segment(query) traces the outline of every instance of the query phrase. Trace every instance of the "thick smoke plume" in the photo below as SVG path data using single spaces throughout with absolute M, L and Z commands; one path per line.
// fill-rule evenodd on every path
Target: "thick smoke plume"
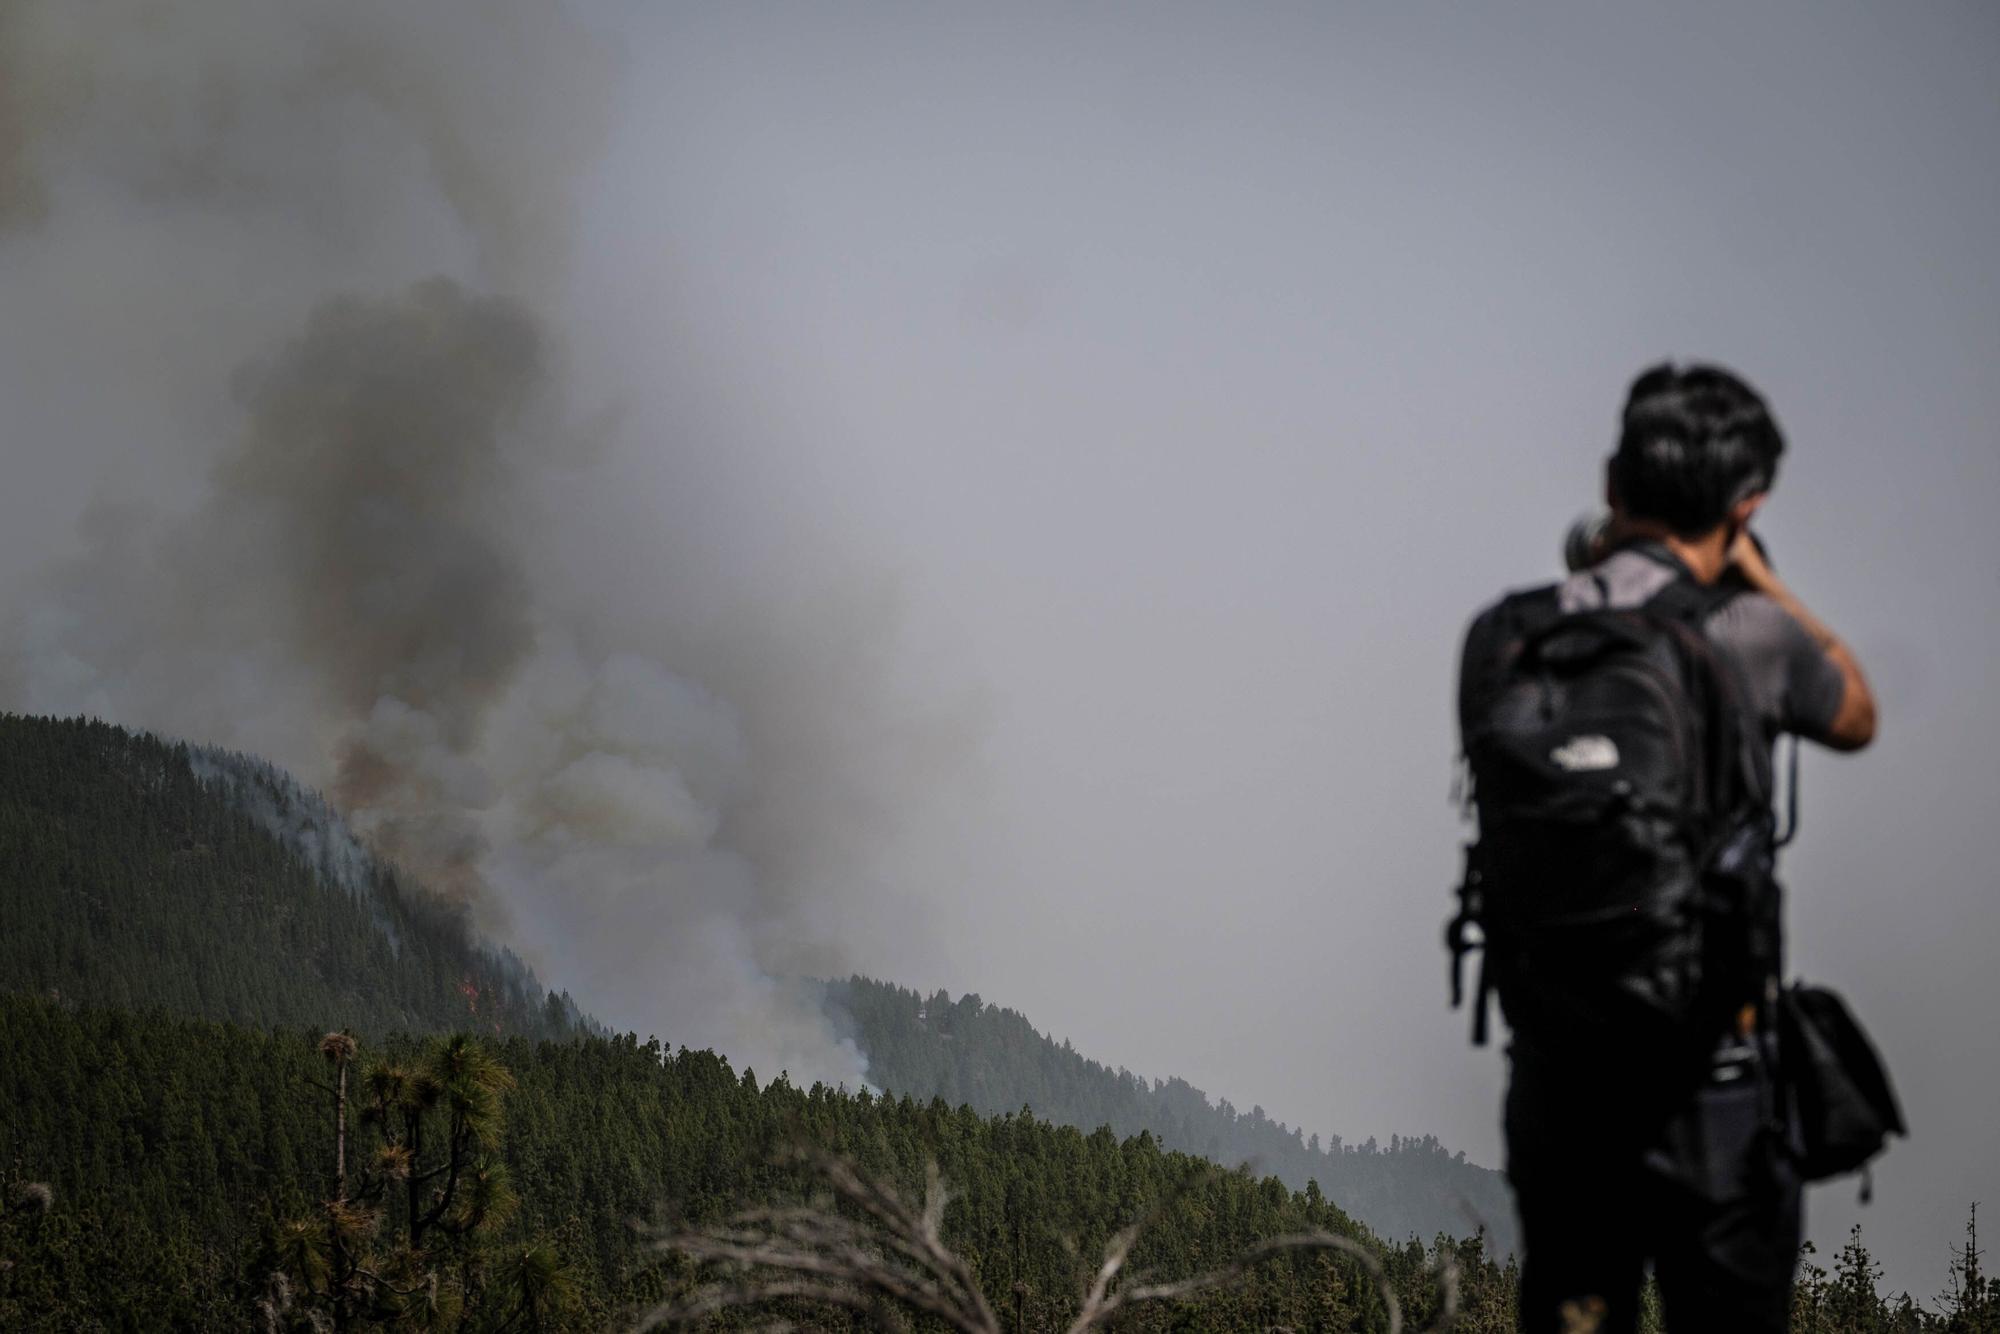
M 869 786 L 829 758 L 827 739 L 865 731 L 865 667 L 822 634 L 725 616 L 682 628 L 670 593 L 698 580 L 685 570 L 659 582 L 667 602 L 576 597 L 578 583 L 630 592 L 629 566 L 655 549 L 602 531 L 604 428 L 580 430 L 566 398 L 579 343 L 557 313 L 577 176 L 608 116 L 613 67 L 604 45 L 541 4 L 150 7 L 16 5 L 0 12 L 0 285 L 11 319 L 45 330 L 18 365 L 47 384 L 11 431 L 31 450 L 90 449 L 154 504 L 100 503 L 87 516 L 77 554 L 25 582 L 0 671 L 0 704 L 34 712 L 85 713 L 268 755 L 324 789 L 351 824 L 610 1023 L 723 1050 L 765 1072 L 856 1082 L 865 1072 L 779 967 L 841 965 L 838 942 L 800 932 L 839 917 L 839 872 Z M 637 422 L 655 449 L 688 452 L 690 487 L 704 482 L 675 423 Z M 704 573 L 708 606 L 731 603 L 728 573 Z M 769 657 L 801 642 L 819 650 L 773 668 Z M 555 551 L 569 551 L 564 582 L 545 573 Z
M 537 645 L 527 576 L 505 538 L 505 511 L 516 482 L 503 435 L 536 391 L 543 358 L 531 319 L 506 302 L 473 299 L 441 280 L 420 285 L 398 302 L 331 301 L 314 313 L 300 339 L 240 378 L 250 429 L 215 471 L 215 496 L 195 521 L 203 534 L 238 532 L 270 546 L 261 568 L 259 620 L 276 630 L 284 658 L 301 666 L 319 716 L 340 721 L 333 745 L 335 801 L 380 848 L 424 873 L 434 887 L 475 899 L 485 843 L 471 814 L 489 804 L 482 770 L 475 760 L 487 712 Z

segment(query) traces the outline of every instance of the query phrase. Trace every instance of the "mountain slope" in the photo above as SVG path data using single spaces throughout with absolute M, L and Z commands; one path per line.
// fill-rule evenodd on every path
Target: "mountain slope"
M 64 1006 L 159 1010 L 262 1029 L 350 1027 L 366 1035 L 466 1029 L 531 1038 L 574 1035 L 591 1027 L 564 995 L 548 995 L 519 962 L 479 940 L 456 909 L 407 882 L 358 843 L 321 799 L 263 761 L 169 742 L 97 722 L 0 716 L 0 989 L 31 993 Z M 1227 1164 L 1247 1162 L 1301 1190 L 1312 1180 L 1343 1208 L 1387 1237 L 1463 1235 L 1484 1221 L 1494 1244 L 1509 1246 L 1510 1218 L 1498 1178 L 1425 1139 L 1324 1147 L 1254 1110 L 1245 1116 L 1177 1079 L 1155 1083 L 1094 1063 L 1038 1034 L 1024 1017 L 965 996 L 956 1002 L 858 978 L 829 988 L 829 1010 L 847 1017 L 881 1087 L 997 1115 L 1029 1107 L 1043 1120 L 1127 1136 L 1148 1132 L 1164 1146 Z
M 1136 1270 L 1170 1278 L 1200 1270 L 1260 1239 L 1313 1227 L 1367 1237 L 1321 1194 L 1212 1170 L 1143 1136 L 1088 1135 L 1023 1115 L 983 1118 L 961 1108 L 757 1081 L 714 1055 L 611 1037 L 557 1041 L 495 1040 L 491 1050 L 510 1073 L 502 1151 L 520 1210 L 500 1224 L 505 1240 L 550 1239 L 581 1296 L 568 1329 L 630 1327 L 620 1315 L 685 1292 L 700 1278 L 686 1261 L 662 1259 L 635 1220 L 708 1225 L 744 1206 L 807 1202 L 818 1188 L 810 1173 L 779 1151 L 802 1143 L 850 1158 L 865 1172 L 917 1195 L 933 1161 L 954 1193 L 943 1218 L 943 1239 L 967 1259 L 993 1304 L 1037 1330 L 1065 1327 L 1111 1233 L 1160 1206 L 1131 1258 Z M 312 1033 L 253 1031 L 170 1016 L 74 1009 L 38 998 L 0 994 L 0 1329 L 259 1329 L 254 1303 L 270 1270 L 273 1236 L 284 1219 L 310 1216 L 332 1173 L 331 1110 Z M 1385 1307 L 1353 1261 L 1304 1255 L 1259 1266 L 1251 1282 L 1184 1307 L 1141 1308 L 1120 1329 L 1386 1329 Z M 1503 1313 L 1511 1302 L 1512 1277 L 1468 1244 L 1456 1246 L 1468 1307 Z M 1394 1246 L 1381 1257 L 1408 1311 L 1421 1316 L 1435 1299 L 1430 1254 Z M 366 1088 L 371 1065 L 408 1059 L 409 1041 L 364 1042 L 355 1088 Z M 810 1323 L 809 1328 L 873 1328 L 860 1317 Z M 357 1119 L 353 1163 L 371 1131 Z M 719 1322 L 719 1327 L 768 1327 L 747 1317 Z M 43 1211 L 18 1207 L 39 1187 Z
M 1268 1118 L 1259 1106 L 1246 1114 L 1177 1078 L 1153 1081 L 1097 1063 L 1042 1034 L 1019 1012 L 985 1004 L 973 993 L 953 1001 L 946 992 L 927 997 L 892 984 L 858 977 L 827 985 L 826 1002 L 837 1023 L 844 1023 L 868 1062 L 870 1080 L 890 1091 L 960 1103 L 989 1114 L 1029 1107 L 1039 1117 L 1088 1130 L 1104 1124 L 1121 1136 L 1150 1131 L 1166 1148 L 1197 1154 L 1225 1164 L 1247 1163 L 1299 1190 L 1315 1180 L 1328 1197 L 1380 1234 L 1392 1238 L 1464 1235 L 1484 1225 L 1492 1249 L 1503 1255 L 1513 1250 L 1514 1220 L 1502 1175 L 1448 1151 L 1433 1138 L 1392 1138 L 1389 1145 L 1328 1143 Z
M 566 996 L 547 996 L 524 965 L 478 940 L 457 908 L 415 887 L 363 849 L 319 798 L 260 760 L 168 742 L 99 722 L 0 716 L 0 989 L 32 992 L 77 1004 L 162 1009 L 253 1026 L 349 1024 L 364 1032 L 466 1028 L 542 1037 L 573 1032 L 582 1021 Z

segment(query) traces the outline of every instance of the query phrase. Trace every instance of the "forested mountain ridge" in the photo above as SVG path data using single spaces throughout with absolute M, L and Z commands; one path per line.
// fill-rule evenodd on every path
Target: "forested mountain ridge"
M 1381 1245 L 1316 1189 L 1297 1192 L 1164 1150 L 1152 1135 L 1088 1134 L 1025 1114 L 984 1118 L 968 1108 L 757 1080 L 710 1052 L 674 1051 L 629 1037 L 491 1041 L 489 1050 L 508 1073 L 499 1151 L 516 1208 L 492 1222 L 500 1255 L 545 1243 L 558 1256 L 571 1297 L 564 1315 L 537 1323 L 470 1327 L 601 1329 L 703 1281 L 690 1262 L 655 1250 L 659 1226 L 716 1224 L 746 1205 L 803 1204 L 817 1194 L 811 1175 L 782 1151 L 800 1144 L 838 1155 L 908 1196 L 919 1194 L 930 1161 L 952 1191 L 943 1239 L 970 1263 L 990 1301 L 1032 1330 L 1064 1328 L 1109 1236 L 1160 1206 L 1132 1258 L 1138 1272 L 1185 1276 L 1270 1237 L 1316 1227 Z M 289 1325 L 260 1321 L 256 1307 L 286 1249 L 287 1220 L 315 1218 L 333 1169 L 332 1113 L 322 1049 L 312 1031 L 259 1032 L 167 1015 L 76 1009 L 37 997 L 0 995 L 0 1328 L 311 1328 L 315 1308 L 301 1285 Z M 1251 1283 L 1177 1306 L 1139 1309 L 1120 1329 L 1385 1329 L 1386 1307 L 1354 1261 L 1303 1254 L 1259 1266 Z M 1486 1319 L 1461 1329 L 1505 1330 L 1514 1277 L 1469 1242 L 1453 1243 L 1467 1305 Z M 1434 1250 L 1410 1245 L 1380 1252 L 1408 1314 L 1435 1309 Z M 409 1059 L 414 1042 L 364 1043 L 354 1088 L 374 1088 L 378 1072 Z M 820 1309 L 799 1314 L 810 1328 L 873 1328 Z M 725 1327 L 764 1326 L 748 1316 L 721 1320 Z M 473 1267 L 471 1287 L 501 1281 Z
M 859 976 L 826 985 L 828 1013 L 846 1027 L 868 1061 L 869 1079 L 883 1089 L 922 1098 L 936 1097 L 992 1115 L 1029 1107 L 1038 1118 L 1090 1130 L 1103 1124 L 1122 1137 L 1149 1131 L 1164 1147 L 1274 1175 L 1295 1190 L 1314 1182 L 1335 1202 L 1375 1231 L 1392 1239 L 1466 1234 L 1484 1226 L 1490 1249 L 1504 1255 L 1513 1250 L 1513 1213 L 1502 1175 L 1446 1150 L 1434 1137 L 1392 1137 L 1389 1145 L 1344 1143 L 1337 1134 L 1327 1141 L 1268 1118 L 1260 1106 L 1245 1113 L 1176 1077 L 1155 1081 L 1092 1061 L 1037 1030 L 1025 1016 L 968 994 L 954 1001 L 945 991 L 929 995 Z
M 548 994 L 518 960 L 478 939 L 461 910 L 412 884 L 361 846 L 324 802 L 264 761 L 164 740 L 100 722 L 0 715 L 0 989 L 29 992 L 79 1005 L 158 1009 L 252 1026 L 343 1025 L 365 1032 L 472 1030 L 551 1037 L 575 1031 L 585 1022 L 565 995 Z
M 318 796 L 263 760 L 138 734 L 103 722 L 0 716 L 0 989 L 29 992 L 73 1005 L 152 1009 L 258 1027 L 350 1027 L 362 1033 L 473 1031 L 557 1037 L 588 1026 L 565 996 L 547 994 L 518 961 L 477 938 L 461 913 L 371 854 Z M 829 1011 L 848 1017 L 879 1087 L 995 1115 L 1031 1107 L 1037 1117 L 1089 1131 L 1106 1124 L 1121 1137 L 1148 1131 L 1166 1146 L 1228 1165 L 1247 1162 L 1301 1190 L 1309 1180 L 1386 1237 L 1465 1235 L 1483 1222 L 1501 1254 L 1511 1246 L 1511 1215 L 1496 1178 L 1427 1139 L 1326 1145 L 1174 1079 L 1151 1083 L 1051 1043 L 1020 1015 L 964 996 L 956 1002 L 858 978 L 828 988 Z
M 311 1244 L 330 1215 L 335 1142 L 323 1033 L 350 1028 L 362 1036 L 351 1088 L 349 1179 L 398 1168 L 361 1100 L 424 1069 L 433 1034 L 475 1029 L 507 1071 L 496 1143 L 504 1171 L 485 1178 L 498 1201 L 479 1247 L 432 1240 L 409 1262 L 442 1277 L 453 1299 L 428 1317 L 435 1328 L 601 1329 L 701 1281 L 690 1261 L 657 1254 L 641 1222 L 718 1223 L 741 1207 L 813 1200 L 815 1185 L 782 1151 L 796 1145 L 839 1154 L 911 1193 L 935 1160 L 958 1197 L 946 1215 L 946 1238 L 976 1266 L 989 1293 L 1040 1329 L 1066 1322 L 1090 1260 L 1110 1235 L 1183 1186 L 1186 1194 L 1141 1250 L 1143 1263 L 1181 1273 L 1272 1234 L 1314 1226 L 1359 1235 L 1359 1227 L 1322 1196 L 1210 1170 L 1144 1136 L 1087 1135 L 1025 1116 L 981 1117 L 967 1108 L 760 1082 L 717 1055 L 598 1035 L 515 963 L 480 943 L 461 916 L 364 851 L 318 799 L 266 764 L 93 723 L 0 716 L 0 1329 L 311 1329 L 330 1312 L 325 1253 Z M 1253 1290 L 1216 1294 L 1200 1307 L 1221 1326 L 1263 1327 L 1331 1312 L 1343 1328 L 1382 1329 L 1382 1303 L 1353 1263 L 1305 1257 L 1264 1267 Z M 516 1325 L 482 1293 L 500 1291 L 499 1257 L 551 1254 L 567 1296 L 562 1314 Z M 1386 1259 L 1415 1304 L 1431 1292 L 1430 1255 L 1396 1249 Z M 389 1234 L 409 1171 L 354 1226 Z M 1463 1259 L 1502 1305 L 1509 1276 L 1473 1250 Z M 277 1273 L 291 1273 L 291 1307 L 272 1319 L 262 1310 Z

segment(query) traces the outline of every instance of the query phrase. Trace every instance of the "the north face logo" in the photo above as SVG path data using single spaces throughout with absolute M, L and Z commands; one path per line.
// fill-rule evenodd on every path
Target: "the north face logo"
M 1601 735 L 1584 735 L 1573 737 L 1550 753 L 1550 760 L 1564 770 L 1572 773 L 1610 770 L 1620 764 L 1620 753 L 1615 743 L 1608 737 Z

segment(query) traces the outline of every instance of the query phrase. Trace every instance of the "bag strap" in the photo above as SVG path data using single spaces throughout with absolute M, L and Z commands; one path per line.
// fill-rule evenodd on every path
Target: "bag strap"
M 1800 814 L 1799 787 L 1800 763 L 1800 738 L 1795 732 L 1785 738 L 1788 748 L 1786 790 L 1786 818 L 1782 833 L 1773 838 L 1774 849 L 1781 849 L 1789 845 L 1798 834 Z
M 1663 587 L 1645 607 L 1685 626 L 1696 633 L 1715 697 L 1710 701 L 1713 778 L 1718 782 L 1733 780 L 1742 786 L 1739 796 L 1768 811 L 1777 800 L 1776 781 L 1763 733 L 1757 725 L 1750 705 L 1753 695 L 1740 663 L 1730 654 L 1718 648 L 1706 633 L 1709 621 L 1749 589 L 1733 579 L 1705 586 L 1684 575 Z M 1789 816 L 1786 839 L 1795 825 L 1797 814 L 1795 803 Z M 1793 769 L 1792 797 L 1796 800 L 1796 768 Z M 1796 750 L 1791 757 L 1796 766 Z
M 1743 590 L 1731 581 L 1705 585 L 1683 573 L 1664 585 L 1643 606 L 1682 621 L 1698 631 L 1705 631 L 1707 621 L 1737 597 Z
M 1481 956 L 1474 994 L 1472 1041 L 1475 1046 L 1485 1046 L 1488 1037 L 1491 985 L 1487 965 L 1488 957 L 1481 918 L 1481 881 L 1477 866 L 1475 845 L 1466 845 L 1466 868 L 1458 890 L 1459 911 L 1446 926 L 1445 941 L 1450 956 L 1448 970 L 1452 1009 L 1459 1009 L 1464 1001 L 1463 962 L 1466 956 L 1477 949 Z

